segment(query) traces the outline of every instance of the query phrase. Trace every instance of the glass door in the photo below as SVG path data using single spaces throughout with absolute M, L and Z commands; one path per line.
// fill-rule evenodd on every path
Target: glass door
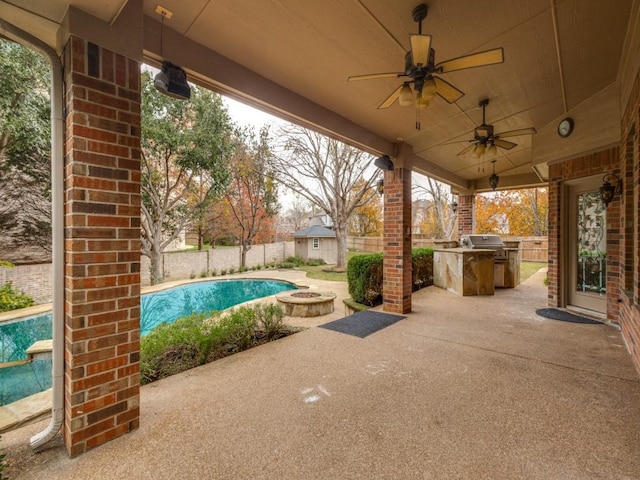
M 572 185 L 569 190 L 570 194 L 570 209 L 568 238 L 569 248 L 568 255 L 570 266 L 569 304 L 579 307 L 606 313 L 606 214 L 606 208 L 600 199 L 598 189 L 601 179 L 587 180 L 580 184 Z

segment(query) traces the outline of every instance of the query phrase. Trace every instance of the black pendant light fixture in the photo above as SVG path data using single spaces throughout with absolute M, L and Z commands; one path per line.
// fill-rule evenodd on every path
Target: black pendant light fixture
M 489 184 L 494 191 L 495 191 L 498 185 L 499 181 L 499 177 L 496 173 L 495 171 L 495 167 L 496 159 L 492 160 L 493 168 L 493 172 L 489 178 Z
M 187 100 L 190 98 L 190 88 L 187 82 L 187 76 L 185 71 L 179 66 L 172 63 L 165 59 L 162 64 L 161 72 L 156 75 L 154 79 L 154 85 L 157 90 L 164 94 L 176 99 Z M 158 5 L 155 10 L 161 17 L 160 55 L 163 56 L 163 32 L 164 20 L 172 18 L 173 12 L 159 5 Z

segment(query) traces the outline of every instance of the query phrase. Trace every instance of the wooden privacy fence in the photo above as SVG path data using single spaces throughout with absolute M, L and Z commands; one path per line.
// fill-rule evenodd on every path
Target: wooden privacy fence
M 521 260 L 523 261 L 547 263 L 548 259 L 548 240 L 546 236 L 527 237 L 511 236 L 502 236 L 502 240 L 515 240 L 520 241 Z M 347 244 L 348 249 L 356 251 L 379 252 L 383 251 L 383 241 L 382 237 L 348 237 Z M 429 238 L 414 234 L 412 237 L 412 244 L 414 248 L 426 248 L 435 246 L 435 239 Z

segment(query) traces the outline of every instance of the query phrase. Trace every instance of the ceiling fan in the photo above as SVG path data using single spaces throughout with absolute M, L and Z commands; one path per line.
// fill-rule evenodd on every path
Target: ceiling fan
M 474 138 L 471 140 L 464 140 L 471 143 L 459 152 L 458 156 L 464 155 L 473 150 L 477 157 L 481 157 L 486 152 L 493 155 L 497 154 L 497 147 L 507 150 L 514 148 L 518 144 L 508 141 L 502 139 L 504 138 L 525 135 L 535 134 L 537 130 L 533 127 L 519 129 L 498 133 L 494 133 L 493 125 L 486 124 L 485 115 L 486 106 L 490 103 L 488 99 L 484 99 L 479 102 L 479 106 L 482 107 L 482 124 L 474 129 Z
M 427 17 L 428 9 L 427 4 L 420 4 L 413 9 L 411 18 L 419 24 L 418 34 L 410 35 L 411 49 L 405 56 L 405 70 L 401 72 L 380 73 L 352 76 L 348 77 L 348 81 L 354 81 L 395 77 L 400 78 L 408 78 L 379 105 L 378 109 L 389 108 L 397 99 L 401 106 L 409 106 L 414 104 L 412 85 L 416 95 L 415 103 L 418 108 L 426 108 L 433 96 L 438 95 L 448 102 L 453 103 L 460 99 L 465 93 L 436 75 L 476 67 L 500 63 L 504 63 L 504 55 L 502 47 L 452 59 L 435 64 L 435 52 L 431 45 L 432 35 L 422 35 L 422 21 Z M 416 126 L 419 130 L 419 122 Z

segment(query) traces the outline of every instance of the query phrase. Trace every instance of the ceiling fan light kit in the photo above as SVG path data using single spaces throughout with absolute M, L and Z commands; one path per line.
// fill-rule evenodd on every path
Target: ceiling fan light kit
M 438 75 L 448 72 L 504 62 L 503 48 L 497 48 L 487 51 L 463 56 L 435 64 L 435 51 L 431 47 L 432 39 L 430 35 L 422 34 L 422 22 L 428 15 L 428 6 L 423 3 L 415 7 L 412 12 L 412 18 L 418 25 L 418 34 L 410 35 L 411 48 L 405 55 L 405 69 L 401 72 L 391 72 L 352 76 L 348 77 L 348 81 L 409 77 L 403 84 L 395 90 L 379 105 L 378 109 L 388 108 L 394 104 L 397 99 L 400 106 L 408 106 L 415 105 L 417 109 L 425 108 L 434 97 L 438 95 L 450 104 L 454 103 L 464 96 L 464 92 L 442 79 Z M 420 129 L 419 119 L 416 123 L 416 129 Z M 413 92 L 410 90 L 413 84 Z

